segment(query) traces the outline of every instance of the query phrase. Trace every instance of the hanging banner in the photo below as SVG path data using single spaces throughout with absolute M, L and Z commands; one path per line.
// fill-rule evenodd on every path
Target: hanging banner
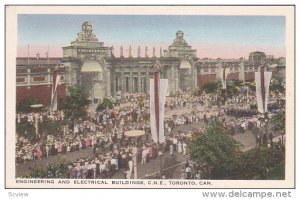
M 221 77 L 223 78 L 221 78 L 222 84 L 222 88 L 225 89 L 226 89 L 226 85 L 227 77 L 229 73 L 229 70 L 226 68 L 222 68 L 224 69 L 220 71 L 222 71 Z
M 269 96 L 269 89 L 271 78 L 272 72 L 263 72 L 263 77 L 261 76 L 261 72 L 255 72 L 256 93 L 257 103 L 257 107 L 259 112 L 262 113 L 266 112 L 268 110 L 267 108 Z M 263 85 L 262 83 L 263 81 Z
M 155 111 L 155 95 L 154 80 L 150 78 L 150 122 L 152 138 L 155 143 L 159 142 L 161 143 L 165 140 L 164 131 L 164 119 L 165 103 L 167 91 L 168 84 L 168 80 L 166 79 L 160 79 L 159 82 L 159 91 L 158 89 L 159 97 L 159 126 L 158 124 L 159 128 L 157 131 L 157 117 Z

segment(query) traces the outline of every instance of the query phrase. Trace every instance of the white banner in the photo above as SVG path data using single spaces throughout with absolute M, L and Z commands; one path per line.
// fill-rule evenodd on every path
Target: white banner
M 229 71 L 226 67 L 225 69 L 224 69 L 221 70 L 221 74 L 222 88 L 225 89 L 226 89 L 227 75 L 228 77 Z M 224 73 L 223 75 L 224 71 L 225 70 L 225 79 L 224 77 Z
M 257 104 L 258 110 L 261 113 L 263 113 L 268 110 L 267 108 L 269 96 L 269 88 L 272 72 L 264 72 L 265 96 L 265 109 L 264 111 L 263 104 L 262 94 L 261 87 L 261 73 L 259 72 L 255 72 L 256 91 Z
M 167 90 L 168 84 L 168 80 L 166 79 L 162 79 L 160 80 L 159 89 L 159 139 L 157 136 L 156 122 L 155 107 L 154 87 L 154 80 L 152 79 L 150 79 L 150 122 L 152 138 L 155 143 L 156 143 L 159 141 L 161 143 L 165 140 L 164 131 L 164 117 L 165 103 Z
M 268 108 L 269 92 L 269 88 L 272 74 L 272 73 L 273 72 L 264 72 L 265 80 L 265 109 L 267 112 Z

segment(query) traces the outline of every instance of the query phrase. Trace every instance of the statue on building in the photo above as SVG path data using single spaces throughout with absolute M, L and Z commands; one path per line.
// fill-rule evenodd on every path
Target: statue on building
M 91 23 L 89 22 L 84 22 L 82 26 L 82 32 L 78 33 L 78 38 L 82 40 L 86 40 L 91 39 L 93 40 L 96 39 L 96 36 L 93 32 L 93 27 Z
M 140 58 L 141 56 L 141 50 L 139 45 L 138 50 L 137 57 Z
M 177 31 L 176 35 L 176 39 L 174 41 L 173 45 L 187 45 L 187 41 L 186 43 L 185 39 L 183 39 L 184 34 L 183 31 L 179 31 L 181 30 Z
M 154 59 L 156 56 L 155 47 L 153 47 L 153 51 L 152 56 Z
M 123 46 L 120 46 L 120 57 L 123 58 L 124 58 L 123 50 Z
M 145 50 L 145 58 L 148 58 L 149 57 L 148 52 L 148 47 L 146 45 Z
M 161 46 L 160 49 L 160 57 L 163 57 L 163 52 Z
M 132 58 L 132 49 L 130 45 L 129 50 L 129 58 Z

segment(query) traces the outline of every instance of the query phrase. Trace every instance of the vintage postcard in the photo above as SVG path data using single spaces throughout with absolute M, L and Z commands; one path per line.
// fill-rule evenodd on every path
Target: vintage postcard
M 6 14 L 6 188 L 291 188 L 295 188 L 295 156 L 294 97 L 295 47 L 294 6 L 30 6 L 6 5 Z

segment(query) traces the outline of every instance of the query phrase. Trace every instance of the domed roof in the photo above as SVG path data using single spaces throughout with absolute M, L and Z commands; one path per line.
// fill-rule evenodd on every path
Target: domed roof
M 85 61 L 82 66 L 81 71 L 82 72 L 102 72 L 102 67 L 100 63 L 94 60 L 88 60 L 90 61 Z
M 177 35 L 179 34 L 184 35 L 183 31 L 179 30 L 176 32 L 176 36 Z
M 182 60 L 180 64 L 180 68 L 183 69 L 191 69 L 191 65 L 189 61 L 187 60 Z
M 91 25 L 93 25 L 89 22 L 88 21 L 84 22 L 82 26 Z

